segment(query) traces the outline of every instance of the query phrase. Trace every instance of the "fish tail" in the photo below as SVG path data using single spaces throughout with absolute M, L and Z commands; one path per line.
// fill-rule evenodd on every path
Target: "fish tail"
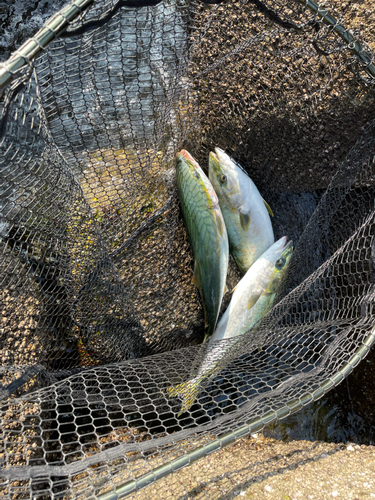
M 186 382 L 167 388 L 166 391 L 169 397 L 182 397 L 183 402 L 178 416 L 189 410 L 192 405 L 197 398 L 199 394 L 200 385 L 201 379 L 193 379 Z

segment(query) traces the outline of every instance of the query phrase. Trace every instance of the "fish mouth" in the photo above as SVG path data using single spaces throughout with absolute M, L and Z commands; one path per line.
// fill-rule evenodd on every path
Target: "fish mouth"
M 292 240 L 288 240 L 286 235 L 285 237 L 284 235 L 283 240 L 283 247 L 282 247 L 284 250 L 293 246 L 293 242 Z
M 285 238 L 284 245 L 285 246 L 281 247 L 282 252 L 281 256 L 285 257 L 293 252 L 294 249 L 292 240 L 287 240 L 287 237 L 283 237 Z
M 220 162 L 221 165 L 224 170 L 235 170 L 236 168 L 236 162 L 223 150 L 217 147 L 215 148 L 216 158 L 218 162 Z
M 188 151 L 184 150 L 179 151 L 181 152 L 176 153 L 177 158 L 178 157 L 182 157 L 181 156 L 193 163 L 195 167 L 197 164 L 197 162 Z
M 212 170 L 216 175 L 225 173 L 224 172 L 224 170 L 220 162 L 218 157 L 215 153 L 211 151 L 209 154 L 209 171 Z
M 216 147 L 214 152 L 211 151 L 209 154 L 209 158 L 214 161 L 211 162 L 213 167 L 218 173 L 225 174 L 226 172 L 235 168 L 231 159 L 225 152 L 225 151 L 221 149 Z
M 225 153 L 225 151 L 220 148 L 216 147 L 214 148 L 215 150 L 215 152 L 218 158 L 221 154 Z
M 285 236 L 279 239 L 279 245 L 276 249 L 275 247 L 275 253 L 277 254 L 281 252 L 280 256 L 281 255 L 285 255 L 287 253 L 291 252 L 293 249 L 293 242 L 292 240 L 288 240 L 287 236 Z
M 218 162 L 219 161 L 217 155 L 213 152 L 211 151 L 209 154 L 209 156 L 213 158 L 214 160 Z M 215 148 L 215 152 L 216 150 L 218 148 Z

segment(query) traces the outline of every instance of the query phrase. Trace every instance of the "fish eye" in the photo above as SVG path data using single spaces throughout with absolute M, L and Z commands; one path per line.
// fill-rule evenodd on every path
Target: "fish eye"
M 276 261 L 275 266 L 278 270 L 282 269 L 284 267 L 286 260 L 286 259 L 282 257 L 283 258 L 280 258 Z
M 227 178 L 226 175 L 222 174 L 220 177 L 220 181 L 223 183 L 226 182 Z

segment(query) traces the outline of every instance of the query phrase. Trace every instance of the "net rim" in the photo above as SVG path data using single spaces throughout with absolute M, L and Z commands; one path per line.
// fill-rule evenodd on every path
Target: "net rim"
M 291 401 L 282 408 L 275 411 L 271 411 L 262 416 L 255 419 L 251 419 L 238 429 L 220 435 L 209 443 L 184 454 L 183 456 L 162 465 L 137 479 L 130 480 L 123 484 L 116 487 L 115 491 L 102 494 L 97 496 L 98 500 L 117 500 L 146 487 L 169 474 L 189 465 L 205 456 L 228 446 L 240 439 L 259 431 L 267 425 L 269 425 L 296 412 L 306 405 L 318 400 L 334 387 L 343 381 L 366 356 L 371 348 L 375 343 L 375 326 L 365 339 L 363 343 L 350 358 L 345 365 L 332 376 L 324 380 L 320 386 L 314 391 L 310 393 L 306 393 L 301 397 Z

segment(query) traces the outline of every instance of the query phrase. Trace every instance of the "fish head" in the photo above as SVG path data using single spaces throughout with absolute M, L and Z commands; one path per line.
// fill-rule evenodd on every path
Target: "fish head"
M 191 164 L 195 165 L 194 166 L 197 170 L 201 168 L 200 167 L 198 163 L 189 152 L 185 150 L 182 150 L 176 154 L 176 159 L 181 161 L 185 160 Z
M 225 205 L 229 208 L 237 209 L 242 206 L 249 194 L 249 190 L 251 187 L 251 180 L 227 154 L 219 148 L 215 148 L 215 152 L 210 152 L 209 157 L 209 178 L 213 186 L 219 197 L 221 205 Z
M 293 242 L 288 240 L 285 235 L 272 245 L 259 259 L 264 259 L 264 271 L 262 274 L 263 282 L 263 286 L 268 293 L 275 293 L 283 277 L 287 272 L 293 252 Z
M 199 182 L 203 183 L 207 197 L 208 206 L 211 208 L 219 207 L 219 201 L 216 193 L 211 182 L 202 169 L 196 160 L 186 150 L 182 150 L 176 154 L 176 169 L 183 168 L 193 177 Z

